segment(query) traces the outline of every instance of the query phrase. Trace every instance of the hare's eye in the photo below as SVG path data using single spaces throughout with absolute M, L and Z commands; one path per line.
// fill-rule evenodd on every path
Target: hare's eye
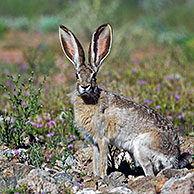
M 79 79 L 79 77 L 77 73 L 76 74 L 76 78 Z
M 94 75 L 92 78 L 93 81 L 96 81 L 96 77 Z

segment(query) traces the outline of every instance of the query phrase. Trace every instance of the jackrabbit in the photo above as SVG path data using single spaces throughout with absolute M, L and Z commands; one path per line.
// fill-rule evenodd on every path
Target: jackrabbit
M 154 110 L 148 107 L 102 89 L 97 86 L 96 76 L 104 59 L 106 58 L 110 51 L 112 42 L 112 27 L 108 24 L 103 24 L 93 34 L 89 49 L 88 61 L 88 65 L 85 64 L 85 58 L 84 51 L 80 43 L 73 33 L 69 29 L 62 25 L 59 28 L 59 37 L 62 48 L 66 56 L 73 64 L 75 68 L 77 77 L 76 88 L 72 95 L 72 99 L 74 103 L 74 123 L 76 127 L 78 127 L 85 137 L 93 143 L 93 171 L 95 175 L 103 177 L 106 176 L 107 164 L 108 145 L 111 144 L 128 151 L 134 160 L 136 164 L 142 167 L 146 176 L 153 176 L 161 170 L 167 168 L 180 168 L 184 166 L 188 163 L 189 156 L 185 153 L 181 155 L 180 152 L 179 139 L 172 123 Z

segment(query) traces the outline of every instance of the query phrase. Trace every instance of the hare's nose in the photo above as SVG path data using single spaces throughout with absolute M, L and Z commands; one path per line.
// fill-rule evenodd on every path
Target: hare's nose
M 87 86 L 81 86 L 82 88 L 86 90 L 87 89 L 91 86 L 89 85 L 85 85 Z

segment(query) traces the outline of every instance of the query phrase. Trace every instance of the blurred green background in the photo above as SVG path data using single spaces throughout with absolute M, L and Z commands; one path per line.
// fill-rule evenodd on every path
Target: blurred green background
M 0 16 L 1 34 L 7 29 L 32 31 L 37 32 L 47 32 L 56 31 L 59 24 L 62 23 L 76 31 L 90 33 L 90 30 L 95 28 L 103 23 L 111 23 L 113 27 L 121 30 L 121 28 L 126 30 L 133 29 L 133 33 L 141 33 L 141 30 L 148 30 L 156 39 L 159 43 L 176 41 L 177 42 L 181 42 L 190 37 L 194 32 L 194 1 L 192 0 L 112 0 L 37 0 L 0 0 Z
M 139 102 L 144 103 L 148 100 L 154 101 L 148 104 L 154 108 L 160 104 L 160 110 L 165 116 L 169 116 L 177 125 L 188 124 L 193 124 L 194 112 L 193 114 L 194 104 L 193 96 L 194 90 L 193 68 L 194 54 L 194 0 L 0 0 L 0 81 L 6 83 L 6 74 L 23 74 L 22 79 L 26 79 L 31 71 L 34 71 L 38 83 L 44 74 L 49 74 L 48 85 L 46 88 L 47 95 L 43 96 L 43 102 L 50 102 L 45 104 L 45 109 L 52 109 L 61 112 L 57 109 L 67 106 L 72 106 L 68 100 L 64 104 L 64 99 L 69 99 L 63 94 L 72 91 L 74 82 L 74 70 L 69 61 L 65 58 L 59 43 L 58 36 L 58 28 L 59 24 L 63 24 L 72 30 L 87 50 L 92 33 L 98 26 L 104 23 L 110 23 L 113 28 L 113 45 L 111 53 L 101 71 L 98 76 L 100 85 L 110 90 L 125 96 L 129 96 Z M 3 94 L 0 100 L 6 104 L 6 98 Z M 175 94 L 179 95 L 180 99 L 176 99 Z M 56 105 L 56 98 L 60 99 Z

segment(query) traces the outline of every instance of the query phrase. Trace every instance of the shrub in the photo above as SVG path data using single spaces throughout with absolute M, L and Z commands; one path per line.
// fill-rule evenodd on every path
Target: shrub
M 39 104 L 39 100 L 42 88 L 44 83 L 46 79 L 46 75 L 43 82 L 41 82 L 40 86 L 37 90 L 32 86 L 33 82 L 33 71 L 31 75 L 31 76 L 26 84 L 24 83 L 20 83 L 20 74 L 16 79 L 12 76 L 8 76 L 8 79 L 10 79 L 12 83 L 11 89 L 6 86 L 1 84 L 1 87 L 4 89 L 8 96 L 10 102 L 9 106 L 10 110 L 2 116 L 0 126 L 0 141 L 1 141 L 5 144 L 12 147 L 19 147 L 23 145 L 25 137 L 30 134 L 34 134 L 36 126 L 34 126 L 33 120 L 39 113 L 42 107 L 43 106 Z

